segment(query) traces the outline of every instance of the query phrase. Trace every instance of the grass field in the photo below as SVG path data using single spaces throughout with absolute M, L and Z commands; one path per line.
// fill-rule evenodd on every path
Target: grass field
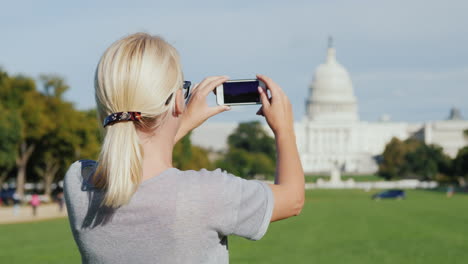
M 272 223 L 264 239 L 255 242 L 236 237 L 229 237 L 229 247 L 232 263 L 385 263 L 425 263 L 468 263 L 468 195 L 456 195 L 448 200 L 443 193 L 424 191 L 408 191 L 406 201 L 373 201 L 369 199 L 370 194 L 359 190 L 314 190 L 307 192 L 306 204 L 300 216 L 280 222 Z M 79 256 L 70 232 L 66 218 L 42 222 L 7 225 L 0 225 L 0 263 L 80 263 Z

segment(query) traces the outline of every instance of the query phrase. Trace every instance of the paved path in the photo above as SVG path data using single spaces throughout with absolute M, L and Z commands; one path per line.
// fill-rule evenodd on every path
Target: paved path
M 62 212 L 59 212 L 58 205 L 54 203 L 49 204 L 44 204 L 40 205 L 37 209 L 37 215 L 35 216 L 32 215 L 32 210 L 31 206 L 21 206 L 17 214 L 15 216 L 13 207 L 8 207 L 0 206 L 0 224 L 15 223 L 25 222 L 29 222 L 41 220 L 66 217 L 67 215 L 65 205 Z

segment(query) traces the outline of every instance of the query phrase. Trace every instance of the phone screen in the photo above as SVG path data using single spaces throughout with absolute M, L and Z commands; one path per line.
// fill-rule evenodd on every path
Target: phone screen
M 237 103 L 260 103 L 260 96 L 258 92 L 259 80 L 254 81 L 238 82 L 227 82 L 223 84 L 224 96 L 224 104 Z

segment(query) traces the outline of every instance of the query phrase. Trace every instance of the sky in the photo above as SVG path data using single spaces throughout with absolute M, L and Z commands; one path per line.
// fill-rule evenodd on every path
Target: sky
M 468 1 L 397 0 L 387 1 L 364 0 L 342 1 L 335 0 L 299 1 L 176 1 L 106 1 L 30 1 L 2 1 L 0 20 L 0 67 L 12 74 L 23 74 L 36 78 L 41 74 L 57 74 L 63 77 L 71 87 L 65 96 L 80 109 L 95 108 L 93 81 L 95 68 L 101 55 L 110 44 L 123 36 L 141 31 L 162 36 L 179 51 L 186 80 L 195 83 L 210 75 L 227 75 L 234 79 L 254 78 L 256 73 L 266 74 L 281 85 L 292 102 L 296 120 L 301 120 L 305 113 L 305 103 L 315 69 L 325 61 L 328 36 L 333 36 L 338 60 L 350 73 L 358 103 L 360 120 L 376 121 L 385 113 L 394 121 L 415 122 L 446 119 L 451 107 L 457 107 L 468 118 Z M 213 118 L 210 122 L 261 120 L 255 114 L 257 106 L 234 108 Z M 215 99 L 213 95 L 209 100 L 214 105 Z

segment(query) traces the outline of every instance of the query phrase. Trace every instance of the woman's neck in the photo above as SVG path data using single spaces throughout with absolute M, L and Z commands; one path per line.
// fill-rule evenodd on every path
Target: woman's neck
M 144 134 L 140 136 L 140 140 L 142 145 L 143 151 L 142 177 L 142 181 L 149 179 L 158 175 L 167 169 L 172 167 L 172 155 L 174 144 L 174 135 L 169 131 L 161 129 L 157 129 L 152 135 Z

